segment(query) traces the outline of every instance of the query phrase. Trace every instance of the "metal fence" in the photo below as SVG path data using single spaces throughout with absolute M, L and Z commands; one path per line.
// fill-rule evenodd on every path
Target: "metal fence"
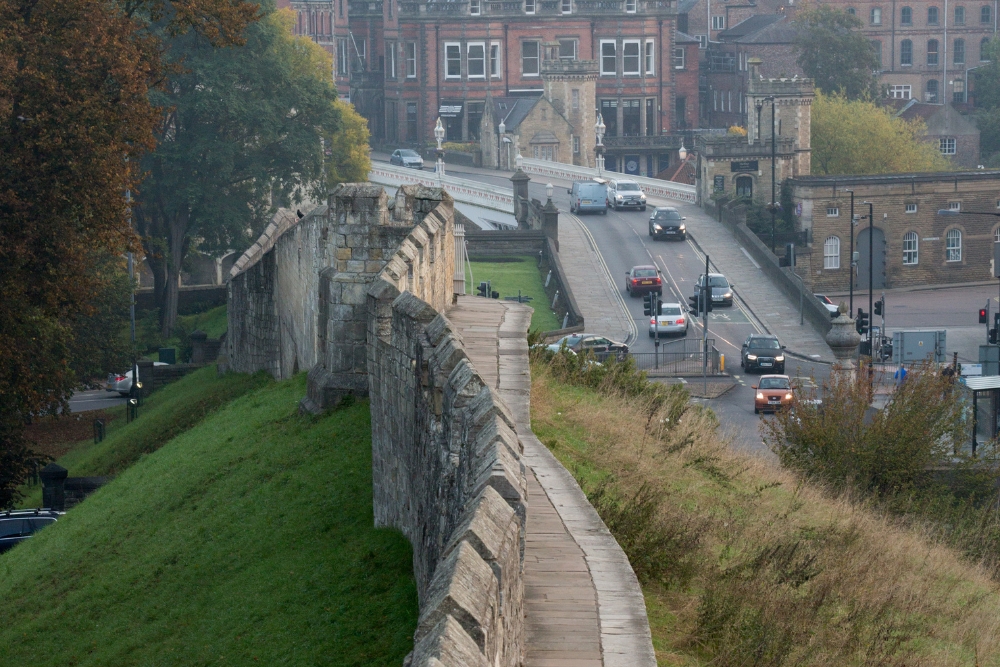
M 702 339 L 687 338 L 661 344 L 659 352 L 630 352 L 629 356 L 636 364 L 637 368 L 651 375 L 699 375 L 703 372 L 704 364 L 703 343 Z M 720 371 L 720 354 L 714 343 L 714 339 L 709 338 L 708 346 L 707 374 L 718 375 Z

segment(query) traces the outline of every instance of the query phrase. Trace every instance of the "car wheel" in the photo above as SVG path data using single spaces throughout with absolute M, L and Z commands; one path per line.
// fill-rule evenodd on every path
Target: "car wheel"
M 601 214 L 605 216 L 606 216 L 607 212 L 607 206 L 606 208 L 602 210 Z
M 646 211 L 646 207 L 644 204 L 640 209 L 640 211 L 644 212 Z
M 649 334 L 648 334 L 650 338 L 654 338 L 654 334 L 653 332 L 649 332 Z

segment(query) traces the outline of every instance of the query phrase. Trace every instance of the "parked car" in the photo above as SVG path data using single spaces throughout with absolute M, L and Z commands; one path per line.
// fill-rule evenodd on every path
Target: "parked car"
M 0 553 L 6 552 L 17 544 L 30 538 L 37 532 L 56 521 L 65 512 L 59 512 L 52 510 L 37 509 L 33 510 L 9 510 L 0 514 Z
M 657 207 L 650 218 L 649 223 L 649 236 L 656 240 L 663 238 L 681 240 L 686 240 L 686 226 L 683 221 L 687 218 L 680 215 L 679 211 L 675 208 L 671 207 Z
M 793 399 L 792 387 L 788 375 L 765 375 L 760 378 L 759 384 L 752 386 L 755 390 L 754 409 L 755 414 L 765 411 L 773 412 L 790 405 Z
M 714 305 L 733 306 L 733 286 L 723 274 L 715 273 L 708 274 L 709 285 L 712 291 L 712 301 Z M 694 296 L 699 295 L 705 283 L 705 274 L 701 274 L 696 283 L 694 289 Z
M 625 343 L 613 341 L 605 337 L 593 334 L 581 333 L 568 335 L 549 345 L 548 349 L 557 352 L 564 346 L 573 353 L 582 354 L 589 351 L 599 360 L 603 360 L 612 354 L 622 357 L 628 353 L 629 349 Z
M 423 169 L 424 163 L 423 158 L 415 151 L 411 149 L 397 149 L 391 154 L 390 159 L 391 164 L 410 168 Z
M 689 318 L 683 305 L 679 303 L 663 303 L 660 315 L 650 318 L 649 333 L 650 337 L 679 334 L 684 337 L 687 334 L 689 325 Z
M 590 181 L 575 181 L 568 192 L 571 196 L 570 211 L 576 213 L 592 212 L 607 215 L 607 186 L 604 182 Z
M 662 281 L 660 277 L 660 272 L 654 265 L 641 265 L 633 267 L 627 274 L 626 286 L 626 292 L 632 297 L 640 296 L 652 292 L 662 296 Z
M 133 378 L 133 372 L 131 369 L 124 373 L 109 373 L 106 384 L 106 391 L 111 392 L 117 392 L 122 396 L 127 396 L 131 393 Z M 164 366 L 169 364 L 161 362 L 154 362 L 153 366 Z
M 743 343 L 741 351 L 741 367 L 749 373 L 754 370 L 763 370 L 780 374 L 784 373 L 785 364 L 784 347 L 779 342 L 776 336 L 765 334 L 751 334 Z
M 839 314 L 839 306 L 826 296 L 821 294 L 813 294 L 824 306 L 830 314 L 831 318 L 836 318 Z
M 636 208 L 641 211 L 646 211 L 646 197 L 639 185 L 635 181 L 620 179 L 609 179 L 607 186 L 607 205 L 615 210 L 619 210 L 623 208 Z

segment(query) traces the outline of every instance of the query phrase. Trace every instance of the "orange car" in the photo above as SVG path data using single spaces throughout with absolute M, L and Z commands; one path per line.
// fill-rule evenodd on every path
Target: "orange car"
M 752 387 L 756 390 L 754 405 L 754 413 L 758 414 L 763 411 L 775 411 L 790 404 L 793 397 L 790 380 L 787 375 L 765 375 L 760 378 L 759 384 Z

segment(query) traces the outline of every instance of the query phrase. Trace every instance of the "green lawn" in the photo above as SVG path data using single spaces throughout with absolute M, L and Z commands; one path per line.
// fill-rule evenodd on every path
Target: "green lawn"
M 227 305 L 222 305 L 197 314 L 182 316 L 178 316 L 179 323 L 187 330 L 191 331 L 200 330 L 206 333 L 209 339 L 218 338 L 226 332 L 228 324 L 227 319 Z
M 159 405 L 152 398 L 139 422 L 116 430 L 118 455 L 89 453 L 79 465 L 90 473 L 131 459 L 137 462 L 47 530 L 0 558 L 0 659 L 1 665 L 399 665 L 411 648 L 418 610 L 409 543 L 396 531 L 373 528 L 369 404 L 364 401 L 317 418 L 298 415 L 298 402 L 305 392 L 305 373 L 281 384 L 231 374 L 217 382 L 254 387 L 145 456 L 122 440 L 130 431 L 134 439 L 156 439 L 155 428 L 167 429 L 183 415 L 165 416 L 189 392 L 193 396 L 212 379 L 197 372 L 162 390 Z
M 517 296 L 520 289 L 522 295 L 534 297 L 529 305 L 534 308 L 530 326 L 531 330 L 551 331 L 561 328 L 563 322 L 549 307 L 549 302 L 544 290 L 543 279 L 537 267 L 537 258 L 530 256 L 509 257 L 504 262 L 471 261 L 472 276 L 467 275 L 466 293 L 475 295 L 479 282 L 490 281 L 493 291 L 499 292 L 501 299 L 508 296 Z

